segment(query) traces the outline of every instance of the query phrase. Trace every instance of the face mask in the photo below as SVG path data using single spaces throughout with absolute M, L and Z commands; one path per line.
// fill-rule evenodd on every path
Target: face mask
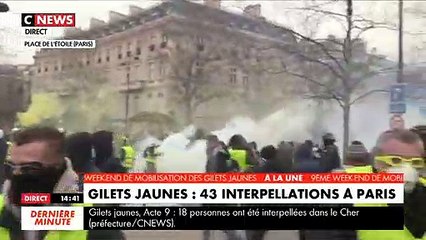
M 21 205 L 21 193 L 52 193 L 56 184 L 61 176 L 63 172 L 63 170 L 49 168 L 36 174 L 30 174 L 26 173 L 18 175 L 12 175 L 10 178 L 11 182 L 10 193 L 9 191 L 10 196 L 9 196 L 12 203 L 19 206 Z
M 408 164 L 402 164 L 404 165 L 391 167 L 386 170 L 386 172 L 391 173 L 403 173 L 404 175 L 404 188 L 406 192 L 411 192 L 414 188 L 418 180 L 419 176 L 417 170 L 410 165 Z

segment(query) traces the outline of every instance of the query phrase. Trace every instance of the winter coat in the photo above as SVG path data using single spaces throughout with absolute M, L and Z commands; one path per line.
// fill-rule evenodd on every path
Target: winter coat
M 95 166 L 102 172 L 105 173 L 126 173 L 127 171 L 127 170 L 122 164 L 120 161 L 120 159 L 113 157 L 111 157 L 105 160 L 97 160 L 95 161 L 99 163 Z
M 321 164 L 321 168 L 326 172 L 330 172 L 331 170 L 341 168 L 341 160 L 337 146 L 333 144 L 334 145 L 329 145 L 324 148 L 322 152 L 320 164 Z
M 23 231 L 21 229 L 20 216 L 18 207 L 11 204 L 8 197 L 9 190 L 11 185 L 10 180 L 7 180 L 3 189 L 4 203 L 6 205 L 0 207 L 4 207 L 0 215 L 0 227 L 8 229 L 12 233 L 20 235 Z M 67 161 L 66 169 L 63 174 L 60 178 L 54 190 L 55 193 L 74 193 L 78 192 L 78 187 L 77 185 L 78 177 L 72 168 L 72 163 L 68 160 Z M 97 240 L 101 239 L 108 240 L 120 240 L 125 239 L 123 231 L 117 230 L 89 230 L 86 240 Z M 38 233 L 43 234 L 43 231 Z M 48 232 L 44 232 L 45 234 Z

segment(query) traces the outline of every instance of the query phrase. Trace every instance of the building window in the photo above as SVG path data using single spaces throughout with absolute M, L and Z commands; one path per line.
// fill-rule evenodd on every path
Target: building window
M 106 62 L 109 62 L 110 60 L 110 50 L 108 49 L 106 53 Z
M 41 73 L 41 67 L 38 67 L 37 72 L 40 73 Z
M 231 68 L 230 79 L 230 83 L 232 84 L 236 84 L 237 80 L 236 68 Z
M 160 76 L 164 76 L 165 74 L 165 66 L 163 62 L 160 62 L 160 65 L 159 70 Z
M 141 55 L 141 49 L 142 48 L 138 47 L 136 49 L 136 55 L 139 55 L 137 56 Z
M 127 51 L 126 54 L 127 57 L 130 57 L 131 55 L 131 51 Z
M 157 96 L 160 98 L 164 97 L 164 94 L 160 92 L 159 92 Z
M 203 68 L 200 62 L 196 61 L 195 64 L 196 75 L 197 74 L 201 74 L 203 72 Z
M 148 79 L 151 80 L 153 79 L 154 67 L 154 62 L 149 62 L 148 65 L 149 63 L 148 70 Z
M 248 76 L 244 76 L 243 79 L 243 84 L 246 88 L 248 85 Z
M 87 60 L 86 63 L 87 66 L 90 65 L 90 60 Z
M 203 51 L 205 47 L 205 42 L 203 37 L 198 36 L 197 39 L 197 48 L 199 51 Z
M 54 69 L 54 71 L 58 71 L 58 66 L 59 65 L 55 64 Z
M 166 34 L 163 34 L 162 37 L 162 42 L 166 42 L 164 43 L 168 42 L 168 38 Z
M 44 70 L 46 72 L 48 72 L 48 67 L 45 67 Z
M 122 59 L 122 48 L 123 47 L 119 46 L 117 48 L 117 57 L 118 59 Z
M 100 64 L 102 61 L 101 57 L 98 57 L 98 61 L 96 61 Z
M 163 34 L 162 37 L 162 41 L 160 46 L 161 48 L 165 48 L 167 46 L 168 38 L 166 34 Z

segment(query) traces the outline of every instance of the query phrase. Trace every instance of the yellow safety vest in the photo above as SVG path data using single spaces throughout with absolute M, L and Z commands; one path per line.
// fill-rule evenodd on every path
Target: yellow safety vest
M 420 179 L 419 177 L 419 182 L 424 186 L 426 186 L 426 178 L 425 177 L 421 177 Z
M 8 162 L 11 158 L 11 148 L 13 144 L 12 142 L 8 141 L 7 144 L 8 146 L 6 159 Z
M 357 230 L 358 236 L 358 240 L 416 240 L 406 227 L 402 230 Z M 347 168 L 345 171 L 348 173 L 373 173 L 373 169 L 372 166 L 360 166 L 358 167 Z M 371 206 L 381 206 L 385 207 L 388 204 L 355 204 L 354 206 L 360 207 L 360 206 L 364 207 Z M 422 240 L 426 240 L 424 236 Z
M 44 238 L 44 240 L 85 240 L 87 239 L 88 231 L 86 230 L 81 230 L 67 231 L 63 230 L 65 231 L 48 231 L 48 232 Z M 10 234 L 8 229 L 0 227 L 0 239 L 5 240 L 10 239 Z M 5 206 L 4 205 L 4 196 L 0 194 L 0 214 L 1 214 Z M 81 205 L 88 206 L 85 204 L 76 204 L 72 206 L 83 206 Z
M 154 164 L 158 163 L 157 162 L 157 160 L 160 155 L 161 155 L 163 154 L 156 149 L 158 148 L 154 148 L 153 151 L 154 151 L 153 154 L 149 153 L 149 150 L 145 159 L 146 159 L 146 162 Z
M 136 157 L 136 153 L 132 146 L 123 146 L 122 149 L 125 152 L 124 165 L 125 168 L 129 169 L 133 168 L 135 159 Z
M 248 168 L 252 166 L 247 163 L 247 161 L 248 155 L 247 157 L 247 152 L 246 150 L 242 150 L 230 149 L 229 151 L 231 159 L 235 160 L 238 164 L 241 170 L 244 171 L 248 169 Z

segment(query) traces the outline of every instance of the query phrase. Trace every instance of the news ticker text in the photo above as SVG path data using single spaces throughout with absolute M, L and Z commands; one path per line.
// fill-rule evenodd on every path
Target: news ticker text
M 131 204 L 221 204 L 341 204 L 368 203 L 383 203 L 402 204 L 404 192 L 403 175 L 399 174 L 347 174 L 343 173 L 329 174 L 224 174 L 211 173 L 203 174 L 174 173 L 156 174 L 99 174 L 84 174 L 84 202 L 96 204 L 112 204 L 116 203 Z
M 183 206 L 171 207 L 67 207 L 24 207 L 22 213 L 22 230 L 77 230 L 81 229 L 92 230 L 118 229 L 125 230 L 203 230 L 207 229 L 214 230 L 258 229 L 281 230 L 304 229 L 338 229 L 355 230 L 359 229 L 372 230 L 402 230 L 404 225 L 404 211 L 402 206 L 374 207 L 375 206 L 365 207 L 339 206 L 334 205 L 312 206 L 301 205 L 297 206 L 217 206 L 187 207 Z

